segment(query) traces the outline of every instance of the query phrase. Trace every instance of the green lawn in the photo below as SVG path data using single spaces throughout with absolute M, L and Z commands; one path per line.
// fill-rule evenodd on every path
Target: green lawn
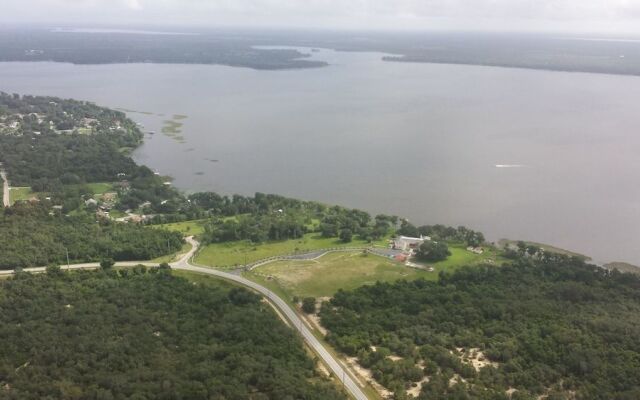
M 263 265 L 250 272 L 245 274 L 249 278 L 256 278 L 263 282 L 270 282 L 278 286 L 291 297 L 296 296 L 302 297 L 309 296 L 315 297 L 332 296 L 339 289 L 349 290 L 364 285 L 373 284 L 378 281 L 385 282 L 391 282 L 401 279 L 413 280 L 421 277 L 435 279 L 436 274 L 421 270 L 406 267 L 402 264 L 374 255 L 364 255 L 360 252 L 338 252 L 327 254 L 316 260 L 303 260 L 281 261 Z
M 91 190 L 94 194 L 95 195 L 101 195 L 105 193 L 113 191 L 113 184 L 111 183 L 105 182 L 102 182 L 98 183 L 90 183 L 86 184 Z
M 248 263 L 273 256 L 288 254 L 296 252 L 307 252 L 319 249 L 335 247 L 352 247 L 366 246 L 371 245 L 365 241 L 355 240 L 348 244 L 342 243 L 338 238 L 322 238 L 318 233 L 310 233 L 299 239 L 258 244 L 254 244 L 244 241 L 211 244 L 204 246 L 196 257 L 195 261 L 200 264 L 204 265 L 225 268 Z M 385 244 L 387 240 L 382 240 L 374 244 Z
M 483 254 L 476 254 L 466 250 L 466 246 L 460 245 L 450 244 L 449 249 L 452 254 L 446 260 L 434 263 L 429 263 L 429 266 L 434 267 L 436 273 L 440 271 L 452 271 L 460 267 L 486 263 L 499 265 L 506 260 L 498 255 L 497 251 L 493 248 L 489 247 L 484 247 L 485 250 Z
M 86 187 L 95 195 L 101 195 L 107 192 L 113 191 L 113 183 L 105 182 L 98 182 L 96 183 L 92 183 L 68 185 L 68 187 Z
M 204 224 L 209 220 L 205 219 L 195 220 L 164 224 L 158 225 L 151 225 L 152 227 L 157 228 L 166 229 L 172 231 L 180 232 L 186 236 L 194 235 L 196 236 L 202 234 L 204 231 Z
M 10 203 L 13 205 L 16 201 L 27 200 L 30 198 L 38 196 L 38 193 L 33 192 L 30 187 L 10 187 Z
M 109 213 L 110 217 L 115 219 L 120 218 L 126 217 L 127 215 L 127 214 L 121 211 L 114 208 L 112 209 L 111 209 Z
M 11 205 L 17 201 L 26 200 L 33 197 L 44 196 L 48 194 L 44 193 L 38 192 L 33 192 L 30 187 L 11 187 L 10 192 L 10 197 Z M 91 183 L 79 185 L 68 185 L 72 187 L 75 186 L 87 186 L 91 190 L 94 195 L 101 195 L 107 192 L 113 191 L 113 183 L 100 183 Z

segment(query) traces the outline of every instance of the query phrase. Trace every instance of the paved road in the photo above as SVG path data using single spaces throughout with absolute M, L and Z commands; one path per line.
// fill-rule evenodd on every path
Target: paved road
M 9 183 L 7 177 L 7 176 L 4 170 L 0 170 L 0 176 L 3 181 L 3 205 L 4 207 L 8 207 L 10 206 Z
M 264 295 L 283 314 L 300 333 L 309 346 L 320 356 L 336 377 L 342 381 L 346 390 L 357 400 L 369 400 L 357 384 L 345 370 L 312 333 L 289 305 L 272 291 L 239 275 L 191 264 L 191 259 L 197 250 L 199 243 L 190 237 L 186 240 L 192 245 L 192 249 L 177 261 L 170 264 L 173 269 L 193 272 L 216 276 L 235 282 L 252 289 Z M 99 267 L 99 263 L 73 264 L 68 268 L 72 270 L 83 269 L 94 269 Z M 144 262 L 119 262 L 115 266 L 158 265 L 152 263 Z M 45 267 L 28 268 L 24 271 L 35 272 L 45 272 Z M 11 271 L 0 271 L 0 275 L 9 275 L 15 272 Z

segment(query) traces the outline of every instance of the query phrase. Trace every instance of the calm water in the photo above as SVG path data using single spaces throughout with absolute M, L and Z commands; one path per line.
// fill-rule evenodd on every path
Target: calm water
M 155 132 L 136 153 L 136 160 L 173 177 L 177 186 L 184 189 L 247 194 L 261 191 L 406 216 L 416 223 L 462 224 L 484 231 L 491 240 L 505 237 L 545 242 L 589 254 L 599 261 L 623 260 L 640 264 L 640 78 L 635 77 L 464 66 L 390 63 L 380 61 L 380 53 L 337 53 L 323 50 L 314 56 L 332 63 L 330 67 L 310 70 L 264 71 L 218 66 L 167 65 L 127 65 L 81 66 L 47 63 L 0 63 L 0 90 L 85 99 L 107 106 L 149 112 L 154 114 L 129 113 L 131 117 Z M 183 132 L 186 142 L 180 143 L 160 133 L 162 121 L 174 114 L 185 114 Z

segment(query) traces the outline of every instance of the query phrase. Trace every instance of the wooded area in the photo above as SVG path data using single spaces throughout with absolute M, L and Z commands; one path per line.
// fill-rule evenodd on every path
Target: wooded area
M 0 346 L 0 398 L 26 400 L 55 399 L 138 400 L 147 399 L 196 400 L 200 399 L 257 400 L 329 400 L 346 399 L 327 379 L 315 374 L 314 363 L 306 353 L 299 338 L 277 318 L 272 309 L 257 296 L 243 289 L 211 284 L 195 283 L 171 275 L 170 270 L 139 267 L 132 270 L 64 273 L 54 270 L 42 275 L 19 274 L 15 278 L 0 282 L 0 337 L 12 339 Z
M 112 222 L 105 220 L 98 222 L 93 218 L 85 216 L 67 217 L 58 213 L 50 214 L 45 204 L 17 204 L 0 212 L 0 269 L 9 269 L 67 263 L 67 250 L 70 263 L 97 261 L 107 257 L 119 261 L 148 260 L 180 250 L 185 241 L 179 233 L 147 228 L 137 224 L 127 224 Z
M 419 280 L 411 282 L 381 283 L 347 292 L 340 290 L 329 303 L 325 303 L 320 314 L 323 325 L 329 330 L 328 341 L 349 355 L 357 356 L 363 366 L 370 368 L 378 381 L 395 392 L 397 400 L 406 398 L 405 390 L 426 377 L 419 399 L 508 399 L 535 399 L 546 394 L 548 399 L 640 399 L 640 308 L 640 277 L 587 265 L 581 259 L 537 251 L 534 255 L 523 253 L 510 265 L 466 268 L 451 274 L 442 274 L 437 282 Z M 474 369 L 471 353 L 479 353 L 486 366 Z

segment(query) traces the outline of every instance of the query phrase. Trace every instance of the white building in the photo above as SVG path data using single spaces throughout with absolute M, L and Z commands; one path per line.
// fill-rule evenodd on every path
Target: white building
M 422 235 L 418 238 L 414 237 L 400 236 L 396 237 L 393 241 L 393 248 L 397 250 L 410 251 L 420 246 L 423 242 L 432 240 L 427 236 L 422 236 Z

